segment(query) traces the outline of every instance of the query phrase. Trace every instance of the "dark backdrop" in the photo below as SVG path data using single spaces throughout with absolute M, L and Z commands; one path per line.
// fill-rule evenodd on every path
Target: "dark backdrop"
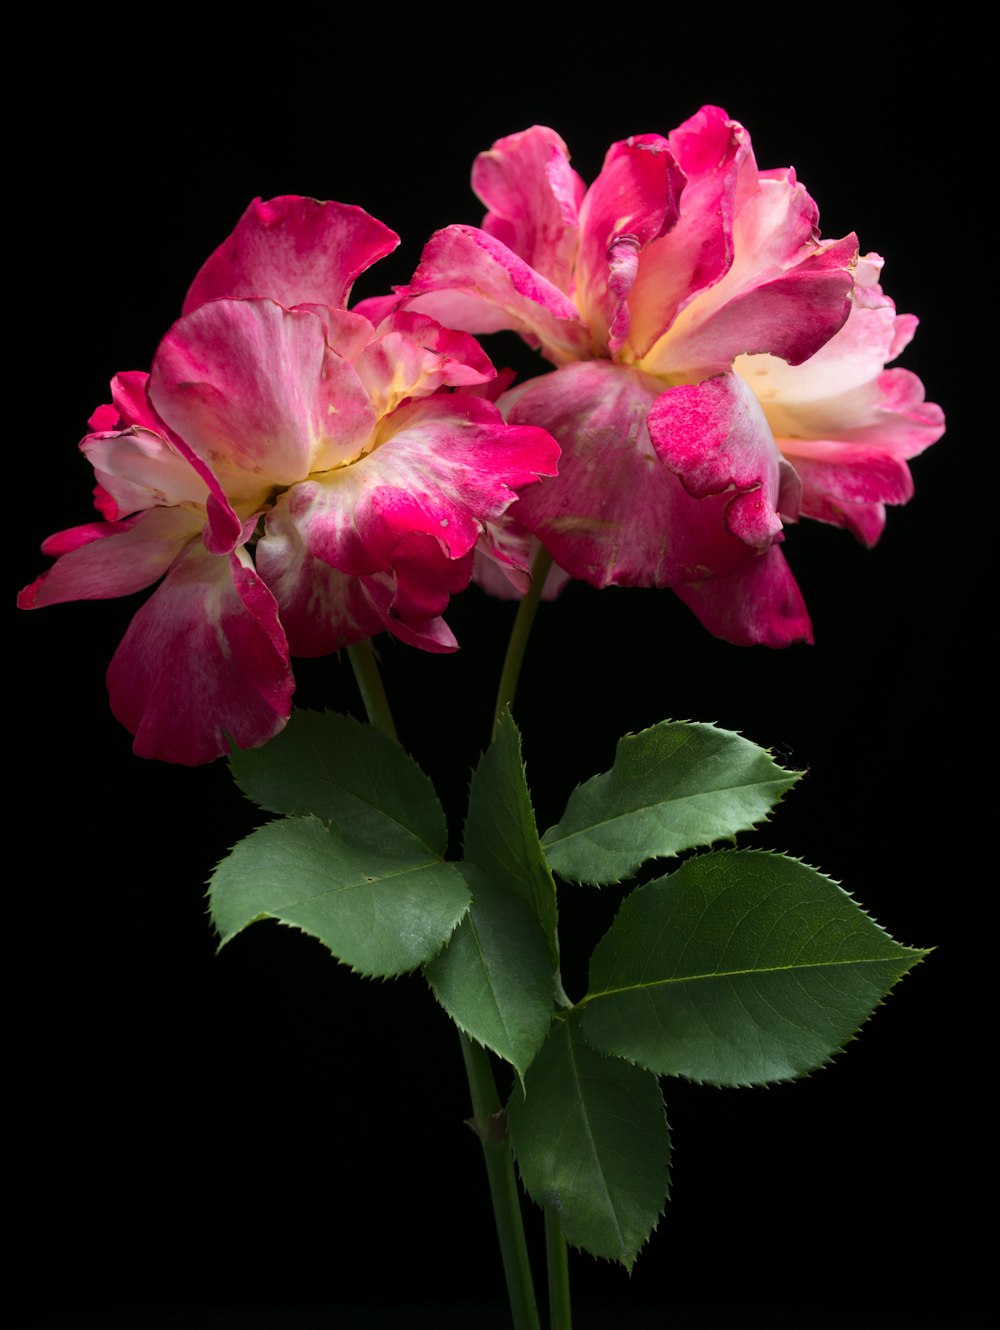
M 613 10 L 596 23 L 570 11 L 414 9 L 404 16 L 272 13 L 258 32 L 239 11 L 188 10 L 125 25 L 77 21 L 54 34 L 35 24 L 12 58 L 31 74 L 32 97 L 14 102 L 8 254 L 15 353 L 8 385 L 8 492 L 18 520 L 11 594 L 45 566 L 36 546 L 50 532 L 88 519 L 90 471 L 74 449 L 114 370 L 146 367 L 194 272 L 253 197 L 293 191 L 360 204 L 403 235 L 403 245 L 357 286 L 361 296 L 406 280 L 433 229 L 482 216 L 466 181 L 476 151 L 536 121 L 559 129 L 589 180 L 612 139 L 675 126 L 703 102 L 716 101 L 748 125 L 761 166 L 794 165 L 819 203 L 825 236 L 852 230 L 886 258 L 886 289 L 923 323 L 904 359 L 949 414 L 946 439 L 914 464 L 917 494 L 870 553 L 845 533 L 807 523 L 790 531 L 786 548 L 813 615 L 817 645 L 778 653 L 737 649 L 710 638 L 671 594 L 573 587 L 539 616 L 517 709 L 541 825 L 554 821 L 573 783 L 610 763 L 616 737 L 669 716 L 718 721 L 780 751 L 810 773 L 753 843 L 787 849 L 839 879 L 903 942 L 938 946 L 834 1066 L 799 1084 L 735 1093 L 664 1083 L 676 1145 L 672 1202 L 633 1275 L 577 1255 L 573 1270 L 580 1304 L 744 1309 L 719 1324 L 750 1324 L 751 1308 L 827 1310 L 876 1308 L 874 1324 L 895 1325 L 904 1305 L 945 1321 L 976 1301 L 982 1254 L 974 1213 L 983 1162 L 976 1083 L 988 1036 L 975 1004 L 986 939 L 975 772 L 986 747 L 983 682 L 986 531 L 984 337 L 975 328 L 988 223 L 976 198 L 980 132 L 968 66 L 949 36 L 900 33 L 890 8 L 858 17 L 724 7 L 684 18 Z M 9 887 L 11 908 L 14 1279 L 31 1325 L 119 1324 L 108 1307 L 134 1305 L 122 1323 L 213 1325 L 293 1325 L 293 1302 L 439 1304 L 503 1299 L 485 1188 L 454 1035 L 420 979 L 364 983 L 292 931 L 259 924 L 216 957 L 202 887 L 211 866 L 256 820 L 219 763 L 193 772 L 138 760 L 107 707 L 102 673 L 139 599 L 70 605 L 18 618 Z M 511 610 L 470 589 L 448 615 L 464 649 L 442 659 L 379 640 L 404 744 L 438 782 L 458 826 L 468 773 L 482 746 Z M 359 711 L 348 665 L 331 658 L 298 667 L 300 703 Z M 563 892 L 564 948 L 582 952 L 608 924 L 618 893 Z M 532 368 L 512 339 L 490 344 L 495 360 Z M 358 1308 L 334 1324 L 369 1324 Z M 414 1309 L 384 1324 L 417 1325 Z

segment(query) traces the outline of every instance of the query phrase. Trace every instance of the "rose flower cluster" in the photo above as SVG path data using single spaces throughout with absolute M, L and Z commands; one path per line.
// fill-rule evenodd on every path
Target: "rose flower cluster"
M 252 205 L 198 274 L 148 373 L 119 373 L 80 446 L 95 470 L 98 520 L 51 536 L 42 549 L 58 561 L 20 595 L 23 608 L 128 594 L 161 582 L 133 620 L 107 672 L 111 705 L 144 756 L 191 764 L 270 739 L 288 719 L 294 685 L 289 656 L 320 656 L 387 630 L 413 646 L 440 653 L 457 645 L 441 615 L 473 576 L 502 595 L 524 591 L 533 547 L 543 545 L 561 574 L 593 584 L 672 587 L 711 633 L 736 643 L 778 646 L 812 638 L 807 610 L 781 550 L 784 526 L 802 515 L 847 528 L 868 545 L 879 538 L 887 505 L 905 502 L 913 492 L 907 461 L 941 436 L 944 418 L 910 371 L 885 367 L 907 344 L 917 323 L 881 292 L 879 256 L 859 256 L 856 238 L 821 240 L 816 205 L 790 169 L 760 171 L 746 130 L 717 107 L 705 107 L 666 138 L 645 133 L 614 144 L 589 190 L 574 170 L 561 137 L 539 126 L 501 140 L 476 160 L 472 184 L 487 210 L 482 227 L 453 225 L 433 235 L 408 286 L 347 309 L 353 280 L 399 242 L 395 233 L 357 207 L 290 196 Z M 513 328 L 556 368 L 507 390 L 474 335 Z

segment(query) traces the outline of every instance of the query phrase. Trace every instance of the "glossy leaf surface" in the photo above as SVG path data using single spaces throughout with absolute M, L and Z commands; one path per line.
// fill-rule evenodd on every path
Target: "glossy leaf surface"
M 617 1260 L 630 1267 L 664 1209 L 669 1185 L 669 1136 L 663 1102 L 656 1079 L 651 1073 L 599 1052 L 582 1040 L 570 1021 L 559 1020 L 527 1074 L 524 1093 L 516 1087 L 508 1108 L 509 1129 L 524 1185 L 537 1203 L 556 1209 L 567 1241 L 597 1256 Z
M 404 855 L 346 840 L 315 817 L 279 819 L 260 828 L 243 840 L 217 868 L 210 882 L 211 914 L 224 944 L 254 920 L 271 917 L 315 936 L 340 960 L 366 976 L 391 976 L 412 970 L 432 958 L 443 947 L 469 907 L 470 895 L 460 868 L 427 853 Z
M 667 721 L 619 740 L 612 770 L 589 779 L 572 793 L 561 821 L 542 836 L 542 844 L 551 869 L 570 881 L 603 885 L 630 877 L 648 859 L 671 856 L 733 836 L 760 823 L 800 775 L 779 767 L 765 750 L 736 734 L 707 724 Z
M 823 1065 L 849 1040 L 897 980 L 927 953 L 897 944 L 834 881 L 794 859 L 759 851 L 723 851 L 690 859 L 675 872 L 634 891 L 623 904 L 612 926 L 594 951 L 581 1021 L 584 1035 L 598 1047 L 655 1071 L 722 1085 L 738 1086 L 790 1079 Z
M 426 966 L 425 974 L 438 1000 L 462 1030 L 512 1064 L 522 1076 L 546 1037 L 552 1019 L 554 977 L 553 966 L 546 940 L 530 906 L 521 896 L 493 884 L 480 873 L 470 869 L 469 876 L 474 895 L 473 904 L 442 953 Z

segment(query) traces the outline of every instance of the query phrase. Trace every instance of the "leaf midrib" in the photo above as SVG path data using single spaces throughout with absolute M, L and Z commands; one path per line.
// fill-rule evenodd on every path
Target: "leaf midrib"
M 788 785 L 786 781 L 775 779 L 714 787 L 695 793 L 635 805 L 610 817 L 593 821 L 582 828 L 571 831 L 560 837 L 549 840 L 546 833 L 541 842 L 543 849 L 547 850 L 634 815 L 637 813 L 687 802 L 713 795 L 735 791 L 765 788 L 777 785 Z
M 754 977 L 767 974 L 804 971 L 873 964 L 883 964 L 889 961 L 897 961 L 911 955 L 917 960 L 924 954 L 904 947 L 903 955 L 872 957 L 806 963 L 801 965 L 766 966 L 751 969 L 711 972 L 696 975 L 676 976 L 589 993 L 577 1004 L 578 1009 L 596 999 L 626 993 L 666 987 L 670 985 L 696 982 L 714 979 L 727 979 L 745 977 Z
M 366 876 L 357 881 L 353 881 L 342 886 L 334 886 L 307 896 L 299 896 L 295 900 L 268 910 L 264 914 L 277 917 L 277 911 L 290 909 L 297 905 L 304 904 L 360 888 L 372 889 L 396 878 L 436 866 L 447 866 L 448 861 L 435 857 L 425 862 L 406 866 L 391 872 L 381 873 L 370 878 Z

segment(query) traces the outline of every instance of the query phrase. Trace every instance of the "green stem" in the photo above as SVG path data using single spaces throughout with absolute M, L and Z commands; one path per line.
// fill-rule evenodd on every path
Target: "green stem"
M 459 1036 L 472 1099 L 475 1129 L 481 1140 L 487 1170 L 513 1322 L 515 1330 L 541 1330 L 520 1208 L 520 1202 L 512 1155 L 501 1113 L 501 1105 L 487 1052 L 460 1031 Z
M 552 561 L 551 556 L 545 548 L 540 546 L 531 571 L 531 583 L 519 606 L 506 653 L 495 707 L 493 731 L 495 735 L 503 709 L 511 705 L 516 691 L 522 663 L 543 587 Z
M 548 1278 L 550 1330 L 572 1330 L 572 1318 L 567 1247 L 558 1213 L 546 1205 L 544 1209 L 546 1252 Z
M 501 1105 L 487 1052 L 459 1032 L 472 1101 L 475 1125 L 482 1143 L 505 1272 L 514 1330 L 541 1330 L 522 1221 L 520 1200 L 511 1151 L 502 1122 Z M 398 737 L 374 652 L 368 639 L 347 649 L 370 723 L 398 743 Z
M 383 685 L 371 639 L 365 639 L 348 647 L 347 651 L 370 723 L 398 744 L 398 737 L 385 690 Z

